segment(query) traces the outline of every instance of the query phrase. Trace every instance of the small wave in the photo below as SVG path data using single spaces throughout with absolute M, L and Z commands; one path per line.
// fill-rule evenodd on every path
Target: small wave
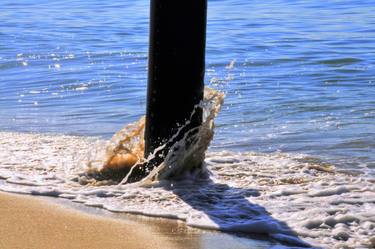
M 363 60 L 356 58 L 337 58 L 335 59 L 330 59 L 322 60 L 318 61 L 318 63 L 332 66 L 339 66 L 350 65 L 361 62 Z
M 208 151 L 205 162 L 208 173 L 205 178 L 191 175 L 180 180 L 162 180 L 150 187 L 141 187 L 133 184 L 113 186 L 114 182 L 96 182 L 80 174 L 85 171 L 90 158 L 96 153 L 95 148 L 105 148 L 106 141 L 93 138 L 70 136 L 0 132 L 0 190 L 18 193 L 59 197 L 68 199 L 89 206 L 104 208 L 111 211 L 177 219 L 185 221 L 187 225 L 201 228 L 243 233 L 264 233 L 284 243 L 300 246 L 312 245 L 317 247 L 336 248 L 360 248 L 371 247 L 374 240 L 375 222 L 375 189 L 372 180 L 364 174 L 355 175 L 342 173 L 335 170 L 332 166 L 304 155 L 276 153 L 267 154 L 250 152 L 238 153 L 227 151 Z

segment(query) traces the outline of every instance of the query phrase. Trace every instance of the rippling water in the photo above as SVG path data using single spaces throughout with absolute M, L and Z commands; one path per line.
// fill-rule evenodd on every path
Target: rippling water
M 206 161 L 212 176 L 209 182 L 178 182 L 163 188 L 130 189 L 125 186 L 92 186 L 77 176 L 96 142 L 89 138 L 61 135 L 70 134 L 88 137 L 95 136 L 107 139 L 126 124 L 137 120 L 144 114 L 147 74 L 148 27 L 149 1 L 113 1 L 1 0 L 0 8 L 0 190 L 15 192 L 57 196 L 115 211 L 140 213 L 186 220 L 189 225 L 230 231 L 257 232 L 260 228 L 283 242 L 289 226 L 302 238 L 315 245 L 361 247 L 375 243 L 373 235 L 375 228 L 374 214 L 375 192 L 373 185 L 375 172 L 375 8 L 373 1 L 279 1 L 209 0 L 206 75 L 206 85 L 222 90 L 227 96 L 222 110 L 216 122 L 216 133 Z M 186 193 L 185 183 L 193 187 L 193 193 Z M 333 174 L 327 161 L 339 169 Z M 18 131 L 35 132 L 39 134 L 13 133 Z M 59 135 L 49 136 L 39 133 L 55 133 Z
M 241 151 L 256 151 L 267 152 L 280 151 L 312 154 L 346 167 L 374 167 L 375 163 L 375 7 L 372 1 L 331 1 L 327 2 L 305 1 L 277 1 L 213 0 L 209 2 L 206 77 L 206 84 L 223 90 L 227 93 L 226 103 L 217 123 L 216 137 L 211 150 L 227 149 Z M 99 135 L 107 138 L 126 123 L 137 120 L 145 111 L 145 103 L 148 37 L 148 1 L 60 1 L 29 0 L 17 1 L 2 0 L 0 6 L 0 130 L 46 132 L 86 135 Z

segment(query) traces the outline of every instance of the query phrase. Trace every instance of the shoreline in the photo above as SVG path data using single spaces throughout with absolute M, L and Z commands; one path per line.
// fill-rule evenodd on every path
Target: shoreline
M 92 248 L 146 248 L 150 243 L 155 248 L 177 248 L 165 238 L 158 235 L 151 229 L 145 226 L 136 225 L 129 221 L 111 219 L 78 211 L 52 202 L 47 200 L 42 200 L 34 197 L 11 194 L 0 192 L 0 237 L 2 238 L 0 242 L 0 248 Z
M 141 217 L 133 215 L 118 214 L 96 208 L 86 207 L 80 204 L 49 197 L 39 197 L 8 193 L 0 191 L 0 243 L 0 248 L 88 248 L 93 249 L 98 248 L 151 248 L 179 248 L 183 249 L 204 248 L 267 248 L 276 244 L 269 241 L 241 237 L 224 233 L 190 228 L 178 221 L 158 218 Z
M 375 194 L 370 173 L 357 176 L 336 170 L 335 167 L 311 156 L 297 154 L 220 151 L 216 152 L 210 151 L 206 154 L 206 166 L 212 177 L 207 181 L 167 181 L 156 187 L 146 188 L 135 186 L 112 185 L 105 182 L 101 183 L 85 184 L 88 179 L 82 172 L 86 172 L 88 163 L 102 157 L 104 141 L 91 138 L 61 135 L 31 134 L 0 132 L 1 147 L 0 154 L 0 191 L 36 196 L 40 199 L 62 204 L 69 207 L 74 206 L 80 211 L 85 211 L 107 217 L 127 220 L 131 217 L 139 217 L 133 220 L 162 231 L 157 235 L 170 238 L 180 245 L 188 245 L 186 238 L 190 237 L 189 243 L 195 244 L 194 248 L 204 249 L 211 248 L 215 241 L 222 241 L 215 249 L 244 248 L 236 245 L 245 243 L 248 248 L 265 248 L 279 244 L 303 245 L 307 244 L 317 247 L 370 247 L 373 243 L 372 233 L 373 229 L 370 211 L 373 206 L 372 201 Z M 166 218 L 174 219 L 168 229 L 163 229 Z M 203 229 L 195 234 L 186 226 Z M 297 236 L 288 237 L 289 231 L 293 231 Z M 253 235 L 260 233 L 269 237 Z M 97 209 L 105 210 L 109 212 L 101 212 Z M 280 238 L 279 234 L 287 236 Z M 140 218 L 146 216 L 151 219 Z M 326 219 L 330 225 L 325 224 Z M 357 222 L 347 222 L 353 220 Z

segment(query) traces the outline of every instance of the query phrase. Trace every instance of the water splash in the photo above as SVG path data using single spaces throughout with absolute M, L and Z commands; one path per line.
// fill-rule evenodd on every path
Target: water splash
M 224 93 L 206 87 L 204 94 L 204 98 L 199 104 L 195 110 L 199 107 L 203 110 L 203 120 L 201 126 L 185 131 L 189 124 L 189 121 L 180 127 L 174 136 L 167 142 L 156 149 L 154 153 L 147 158 L 143 158 L 144 150 L 144 138 L 145 118 L 143 117 L 137 122 L 127 125 L 113 136 L 106 147 L 105 157 L 97 156 L 89 162 L 89 174 L 97 173 L 109 176 L 122 176 L 124 172 L 127 173 L 121 183 L 127 183 L 132 174 L 133 170 L 137 167 L 141 167 L 154 159 L 159 151 L 163 150 L 167 144 L 173 142 L 163 162 L 156 166 L 139 184 L 144 185 L 151 184 L 156 181 L 172 177 L 177 177 L 187 173 L 191 173 L 195 170 L 201 171 L 205 171 L 203 162 L 205 157 L 205 153 L 214 135 L 214 120 L 219 112 L 224 100 Z M 183 136 L 180 140 L 174 141 L 181 135 Z

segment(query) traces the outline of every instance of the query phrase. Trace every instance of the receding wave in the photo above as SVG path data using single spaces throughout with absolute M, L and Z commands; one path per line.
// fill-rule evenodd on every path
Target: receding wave
M 81 173 L 86 171 L 89 160 L 103 152 L 108 142 L 95 138 L 39 134 L 0 132 L 0 190 L 10 192 L 66 198 L 88 206 L 99 207 L 112 211 L 178 219 L 185 221 L 187 225 L 195 227 L 243 233 L 265 233 L 278 240 L 299 245 L 309 244 L 314 246 L 332 248 L 349 248 L 370 247 L 374 245 L 375 215 L 375 194 L 374 179 L 364 174 L 355 175 L 336 171 L 334 166 L 304 155 L 295 154 L 271 153 L 267 154 L 250 152 L 238 153 L 229 151 L 207 152 L 205 161 L 206 167 L 206 177 L 187 175 L 181 180 L 172 180 L 162 179 L 155 184 L 144 187 L 132 184 L 115 184 L 110 181 L 96 181 Z

